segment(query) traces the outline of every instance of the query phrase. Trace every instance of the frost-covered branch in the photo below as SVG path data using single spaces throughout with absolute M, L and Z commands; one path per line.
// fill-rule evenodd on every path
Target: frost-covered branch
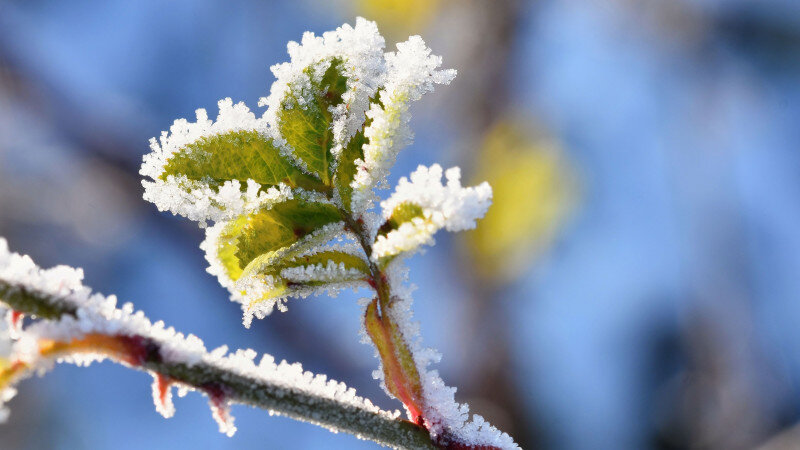
M 222 432 L 232 435 L 235 430 L 228 408 L 234 403 L 245 404 L 325 427 L 335 432 L 342 431 L 395 448 L 434 448 L 426 429 L 398 418 L 398 414 L 382 411 L 341 383 L 304 371 L 299 364 L 276 363 L 266 354 L 258 364 L 254 363 L 256 352 L 243 349 L 230 354 L 224 346 L 209 353 L 199 338 L 178 333 L 159 322 L 153 324 L 140 312 L 134 313 L 131 303 L 117 309 L 115 298 L 92 293 L 81 282 L 83 272 L 63 266 L 43 271 L 27 257 L 8 252 L 5 241 L 0 238 L 0 304 L 5 304 L 12 312 L 35 316 L 41 314 L 49 320 L 38 320 L 26 327 L 15 330 L 16 340 L 11 344 L 7 355 L 0 355 L 0 400 L 6 401 L 13 397 L 15 383 L 32 374 L 51 368 L 54 362 L 63 361 L 85 365 L 105 358 L 154 375 L 153 392 L 157 410 L 168 418 L 174 413 L 171 397 L 173 385 L 179 388 L 179 394 L 193 389 L 208 396 L 212 410 Z

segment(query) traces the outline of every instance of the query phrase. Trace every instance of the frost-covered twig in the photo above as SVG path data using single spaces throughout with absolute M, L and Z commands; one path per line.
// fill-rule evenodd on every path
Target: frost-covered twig
M 455 401 L 454 393 L 429 366 L 439 354 L 422 346 L 417 324 L 412 320 L 410 291 L 405 285 L 403 259 L 432 241 L 438 230 L 458 231 L 474 227 L 491 203 L 491 188 L 486 183 L 473 187 L 462 187 L 458 168 L 445 171 L 438 165 L 418 168 L 409 179 L 402 179 L 394 194 L 381 204 L 383 215 L 373 213 L 378 189 L 388 187 L 387 176 L 400 150 L 412 141 L 409 106 L 439 84 L 450 84 L 457 72 L 441 68 L 442 58 L 433 54 L 419 35 L 397 44 L 396 51 L 383 52 L 384 40 L 374 23 L 358 17 L 355 26 L 345 25 L 319 36 L 307 32 L 300 43 L 289 42 L 290 61 L 271 67 L 277 79 L 260 105 L 269 107 L 260 120 L 243 105 L 222 99 L 216 121 L 210 121 L 205 110 L 198 110 L 195 124 L 180 119 L 151 146 L 153 151 L 143 159 L 145 197 L 159 208 L 198 221 L 202 227 L 213 221 L 201 246 L 210 264 L 209 271 L 231 292 L 231 299 L 243 305 L 245 326 L 277 309 L 284 312 L 287 299 L 326 292 L 334 294 L 344 287 L 371 287 L 376 295 L 365 301 L 364 338 L 375 346 L 382 368 L 376 373 L 387 393 L 403 402 L 410 420 L 427 428 L 437 445 L 444 447 L 486 449 L 517 447 L 513 440 Z M 349 242 L 343 247 L 331 244 L 336 240 Z
M 380 410 L 339 383 L 303 371 L 299 364 L 277 364 L 268 356 L 254 364 L 255 351 L 241 350 L 229 355 L 226 347 L 209 352 L 200 340 L 153 323 L 129 304 L 117 309 L 115 298 L 93 294 L 81 284 L 82 272 L 62 266 L 42 272 L 28 258 L 10 254 L 0 240 L 0 295 L 13 310 L 8 316 L 16 339 L 5 362 L 0 361 L 0 403 L 10 398 L 11 389 L 2 389 L 33 372 L 49 369 L 56 360 L 83 364 L 106 358 L 153 374 L 156 407 L 164 416 L 172 415 L 171 385 L 205 392 L 223 432 L 234 432 L 228 409 L 230 402 L 244 403 L 393 446 L 409 448 L 518 449 L 513 440 L 455 401 L 455 388 L 447 387 L 430 364 L 440 358 L 434 350 L 422 347 L 418 324 L 414 323 L 404 259 L 432 240 L 438 230 L 458 231 L 474 227 L 490 205 L 492 192 L 488 184 L 463 188 L 458 168 L 421 167 L 400 182 L 394 194 L 381 204 L 383 214 L 373 212 L 378 189 L 387 187 L 387 176 L 399 151 L 412 140 L 409 106 L 437 84 L 448 84 L 455 78 L 455 70 L 440 69 L 442 61 L 415 35 L 391 52 L 384 52 L 384 40 L 374 23 L 358 18 L 355 26 L 345 25 L 320 37 L 307 32 L 300 43 L 288 44 L 291 61 L 271 67 L 277 79 L 261 105 L 269 107 L 260 119 L 243 104 L 223 99 L 215 122 L 201 109 L 194 124 L 180 118 L 151 145 L 152 152 L 143 158 L 144 198 L 164 209 L 210 226 L 201 245 L 210 264 L 209 271 L 231 292 L 231 299 L 242 304 L 245 325 L 278 309 L 283 311 L 288 298 L 361 287 L 374 289 L 374 297 L 365 300 L 363 338 L 374 345 L 382 367 L 375 374 L 388 394 L 402 401 L 411 423 Z M 20 312 L 44 318 L 22 329 Z
M 14 395 L 13 384 L 37 371 L 49 369 L 56 360 L 85 364 L 105 358 L 154 375 L 153 392 L 158 411 L 169 418 L 174 412 L 171 399 L 171 386 L 176 385 L 180 391 L 197 390 L 207 395 L 221 431 L 231 434 L 235 431 L 228 409 L 231 403 L 245 404 L 325 427 L 333 431 L 342 431 L 395 448 L 434 448 L 426 429 L 398 418 L 398 414 L 382 411 L 341 383 L 303 371 L 299 364 L 275 363 L 271 356 L 265 355 L 259 364 L 254 363 L 255 351 L 243 350 L 228 354 L 226 346 L 208 353 L 199 337 L 180 335 L 160 322 L 153 324 L 140 312 L 134 313 L 130 304 L 117 308 L 115 298 L 93 294 L 81 284 L 82 272 L 62 266 L 42 271 L 27 257 L 8 252 L 5 241 L 0 238 L 0 302 L 15 312 L 35 316 L 40 314 L 50 320 L 38 320 L 26 328 L 17 330 L 18 338 L 11 346 L 8 357 L 0 357 L 0 399 L 5 402 Z

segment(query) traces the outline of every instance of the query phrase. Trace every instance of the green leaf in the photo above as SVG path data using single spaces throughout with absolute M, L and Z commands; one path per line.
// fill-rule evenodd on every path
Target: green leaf
M 273 144 L 271 139 L 253 130 L 240 130 L 202 138 L 188 145 L 173 155 L 166 163 L 164 172 L 159 177 L 164 181 L 169 175 L 185 176 L 189 179 L 206 183 L 215 189 L 230 180 L 240 180 L 244 189 L 246 180 L 251 179 L 266 187 L 277 185 L 282 182 L 292 187 L 299 187 L 311 190 L 322 191 L 329 190 L 318 180 L 302 171 L 285 158 Z
M 243 270 L 255 259 L 262 256 L 266 258 L 278 251 L 286 252 L 289 247 L 326 225 L 342 221 L 340 213 L 334 205 L 307 201 L 300 199 L 292 199 L 254 213 L 240 216 L 227 224 L 220 237 L 217 253 L 230 278 L 236 280 L 241 277 Z
M 340 155 L 336 170 L 335 181 L 345 211 L 352 212 L 351 206 L 353 189 L 351 185 L 357 172 L 355 161 L 364 158 L 363 146 L 369 140 L 364 136 L 363 129 L 357 132 L 350 140 Z
M 424 216 L 424 211 L 419 205 L 408 202 L 403 202 L 396 206 L 391 215 L 381 226 L 378 231 L 378 235 L 383 236 L 398 228 L 404 223 L 410 221 L 415 218 Z
M 318 176 L 324 185 L 331 186 L 331 177 L 329 171 L 332 159 L 331 151 L 333 136 L 331 125 L 332 115 L 329 109 L 342 103 L 342 96 L 346 90 L 347 79 L 341 72 L 342 59 L 334 57 L 319 82 L 314 81 L 314 67 L 310 66 L 304 70 L 311 81 L 311 92 L 304 91 L 303 84 L 290 85 L 287 96 L 281 101 L 281 112 L 278 117 L 278 129 L 283 137 L 294 150 L 296 156 L 305 163 L 309 171 Z
M 248 305 L 248 309 L 262 302 L 289 295 L 295 290 L 310 287 L 323 287 L 332 283 L 362 280 L 367 280 L 370 275 L 368 262 L 356 255 L 336 250 L 327 250 L 308 255 L 294 256 L 304 249 L 291 248 L 268 253 L 255 258 L 242 272 L 241 278 L 254 277 L 270 277 L 270 289 L 259 297 L 251 300 Z M 360 273 L 353 276 L 349 275 L 340 279 L 330 280 L 308 280 L 300 282 L 285 278 L 280 274 L 284 269 L 305 267 L 321 265 L 326 268 L 332 262 L 337 266 L 343 265 L 345 269 L 355 269 Z M 298 242 L 291 247 L 300 247 Z

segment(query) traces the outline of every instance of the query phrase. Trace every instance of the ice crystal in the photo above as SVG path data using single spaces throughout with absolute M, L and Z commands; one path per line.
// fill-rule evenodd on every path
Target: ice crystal
M 459 167 L 450 168 L 445 172 L 446 184 L 442 184 L 442 169 L 437 163 L 428 168 L 420 165 L 410 176 L 410 180 L 404 177 L 399 180 L 396 190 L 389 198 L 381 203 L 384 218 L 388 220 L 400 205 L 415 205 L 421 209 L 422 214 L 405 221 L 385 235 L 379 235 L 373 247 L 373 258 L 376 259 L 413 250 L 423 244 L 432 244 L 435 232 L 443 228 L 449 231 L 459 231 L 474 228 L 478 219 L 484 216 L 491 202 L 492 191 L 490 186 L 485 182 L 475 187 L 461 187 Z

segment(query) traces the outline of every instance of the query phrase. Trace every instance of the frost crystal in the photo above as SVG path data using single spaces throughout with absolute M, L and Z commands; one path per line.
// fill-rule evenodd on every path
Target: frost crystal
M 380 104 L 373 104 L 366 115 L 373 121 L 365 129 L 365 135 L 370 141 L 364 145 L 364 161 L 357 161 L 358 170 L 353 182 L 354 194 L 354 211 L 358 212 L 370 209 L 374 198 L 373 188 L 384 184 L 389 170 L 394 163 L 398 152 L 412 141 L 413 135 L 409 126 L 410 116 L 409 103 L 420 99 L 423 94 L 433 91 L 435 84 L 449 84 L 456 76 L 456 70 L 437 70 L 442 62 L 441 57 L 433 55 L 420 36 L 412 36 L 405 42 L 397 44 L 397 52 L 390 52 L 385 54 L 387 69 L 385 83 L 380 92 Z
M 398 228 L 383 236 L 378 236 L 373 248 L 373 258 L 379 258 L 414 250 L 423 244 L 432 244 L 435 232 L 443 228 L 449 231 L 459 231 L 474 228 L 478 219 L 484 216 L 491 202 L 492 194 L 491 187 L 485 182 L 477 186 L 465 188 L 460 185 L 460 169 L 456 167 L 448 169 L 444 174 L 448 183 L 442 184 L 442 169 L 437 163 L 428 168 L 421 166 L 410 175 L 410 180 L 404 177 L 399 180 L 396 190 L 389 199 L 381 202 L 384 218 L 389 219 L 398 206 L 406 204 L 418 205 L 422 210 L 422 215 L 402 223 Z

